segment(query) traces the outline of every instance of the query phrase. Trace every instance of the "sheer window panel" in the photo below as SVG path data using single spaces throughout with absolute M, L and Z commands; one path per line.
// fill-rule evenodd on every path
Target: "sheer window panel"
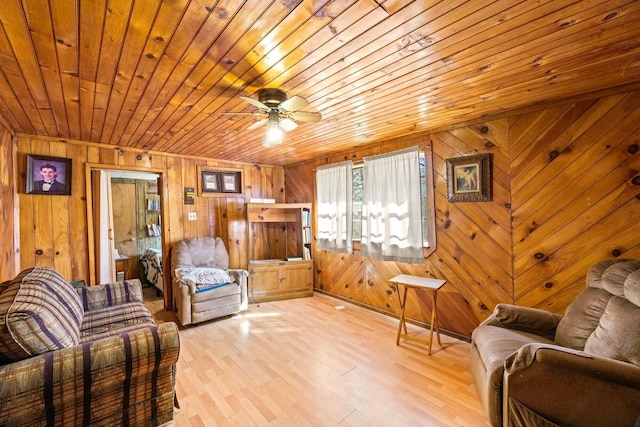
M 318 167 L 316 174 L 317 209 L 317 245 L 318 249 L 334 252 L 345 253 L 352 253 L 352 207 L 353 203 L 352 184 L 352 162 L 342 162 L 335 164 Z
M 424 263 L 422 222 L 423 210 L 422 206 L 419 151 L 416 147 L 410 149 L 364 158 L 364 193 L 361 250 L 362 255 L 383 260 L 410 263 Z

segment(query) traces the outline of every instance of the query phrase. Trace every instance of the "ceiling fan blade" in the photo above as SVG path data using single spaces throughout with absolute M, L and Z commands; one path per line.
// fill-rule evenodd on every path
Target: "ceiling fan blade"
M 296 123 L 292 120 L 288 118 L 285 118 L 280 121 L 280 125 L 282 129 L 286 131 L 290 131 L 298 127 L 297 123 Z
M 226 115 L 262 115 L 265 113 L 261 112 L 224 112 L 221 114 Z
M 305 98 L 295 95 L 281 103 L 279 107 L 280 108 L 286 111 L 291 111 L 304 110 L 309 106 L 309 102 Z
M 322 117 L 321 113 L 315 112 L 293 111 L 288 113 L 288 117 L 292 119 L 297 121 L 316 122 L 321 121 Z
M 258 128 L 268 123 L 268 119 L 266 118 L 255 122 L 248 127 L 247 126 L 247 130 L 253 130 Z
M 271 109 L 269 107 L 260 101 L 253 98 L 248 97 L 244 96 L 240 96 L 240 98 L 249 103 L 261 109 L 267 110 Z

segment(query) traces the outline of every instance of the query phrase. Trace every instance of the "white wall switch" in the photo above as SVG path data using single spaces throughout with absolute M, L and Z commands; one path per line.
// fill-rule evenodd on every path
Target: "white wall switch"
M 188 219 L 189 221 L 193 221 L 197 219 L 196 212 L 189 212 L 188 215 Z

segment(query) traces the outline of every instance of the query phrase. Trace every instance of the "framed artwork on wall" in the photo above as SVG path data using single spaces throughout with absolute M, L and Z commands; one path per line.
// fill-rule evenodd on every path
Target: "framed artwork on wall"
M 220 185 L 219 174 L 218 172 L 206 171 L 202 170 L 201 173 L 201 189 L 202 193 L 220 193 Z
M 451 202 L 466 202 L 491 201 L 491 158 L 489 153 L 475 155 L 448 159 L 446 160 L 447 180 L 447 199 Z
M 71 195 L 71 187 L 72 159 L 64 158 L 34 155 L 27 155 L 26 194 Z
M 242 196 L 242 170 L 219 168 L 203 166 L 198 166 L 197 169 L 199 178 L 198 185 L 198 195 L 204 197 L 228 197 L 232 195 Z
M 240 177 L 240 172 L 221 172 L 222 184 L 222 191 L 226 193 L 240 193 L 240 181 L 241 175 Z

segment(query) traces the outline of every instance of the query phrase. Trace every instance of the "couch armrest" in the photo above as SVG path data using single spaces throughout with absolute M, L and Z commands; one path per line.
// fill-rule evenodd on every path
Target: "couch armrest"
M 72 347 L 54 351 L 0 367 L 0 425 L 81 425 L 130 416 L 144 425 L 143 418 L 148 415 L 134 413 L 136 408 L 149 410 L 149 404 L 157 408 L 153 411 L 160 424 L 173 415 L 174 384 L 174 372 L 179 352 L 179 338 L 177 325 L 171 321 Z M 167 401 L 172 402 L 167 409 Z M 86 421 L 85 416 L 92 418 Z
M 503 416 L 505 426 L 535 425 L 544 419 L 560 425 L 589 427 L 602 426 L 633 426 L 640 417 L 640 367 L 629 363 L 595 356 L 583 352 L 554 345 L 536 344 L 528 344 L 505 360 Z
M 492 324 L 510 329 L 536 334 L 552 340 L 554 339 L 555 333 L 562 316 L 551 312 L 539 309 L 509 304 L 497 304 L 491 317 Z
M 230 276 L 234 278 L 235 278 L 236 282 L 237 283 L 241 285 L 247 282 L 248 276 L 248 271 L 243 269 L 229 269 L 228 271 Z
M 84 312 L 99 309 L 131 302 L 143 302 L 143 298 L 142 285 L 139 279 L 133 279 L 125 281 L 86 287 L 76 288 L 76 292 L 79 294 L 82 301 Z
M 246 310 L 248 307 L 248 271 L 243 269 L 229 269 L 230 276 L 235 278 L 236 283 L 241 286 L 241 303 L 240 310 Z

